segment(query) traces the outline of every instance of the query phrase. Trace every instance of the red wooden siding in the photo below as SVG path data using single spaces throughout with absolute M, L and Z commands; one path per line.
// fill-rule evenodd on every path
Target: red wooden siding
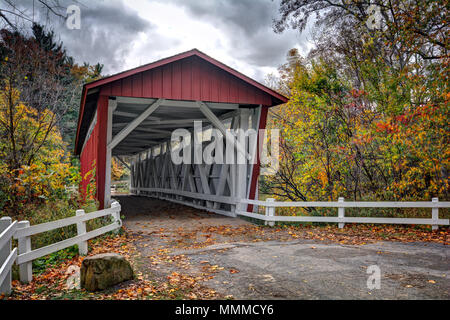
M 101 87 L 101 95 L 108 96 L 122 96 L 146 98 L 163 98 L 177 100 L 199 100 L 213 102 L 248 104 L 261 104 L 265 106 L 272 106 L 272 100 L 270 95 L 212 64 L 206 62 L 195 56 L 180 60 L 106 84 Z
M 262 141 L 259 141 L 259 130 L 265 129 L 266 127 L 268 111 L 269 107 L 262 107 L 259 123 L 258 127 L 257 146 L 257 153 L 256 151 L 257 160 L 256 164 L 253 165 L 253 171 L 251 176 L 252 178 L 250 182 L 249 199 L 255 199 L 256 193 L 256 189 L 258 185 L 258 180 L 260 172 L 260 149 Z M 253 210 L 253 205 L 248 205 L 248 209 L 247 207 L 248 212 L 252 212 Z
M 106 161 L 106 150 L 108 107 L 108 96 L 100 96 L 98 101 L 97 110 L 97 122 L 80 156 L 82 181 L 80 191 L 84 196 L 86 193 L 86 189 L 91 177 L 90 175 L 86 176 L 89 171 L 93 169 L 93 165 L 95 165 L 96 184 L 96 197 L 100 204 L 100 209 L 104 208 L 105 185 Z
M 96 125 L 93 130 L 89 139 L 86 143 L 84 148 L 81 153 L 80 157 L 81 167 L 81 175 L 82 179 L 80 187 L 80 191 L 83 196 L 85 196 L 87 187 L 91 178 L 91 175 L 87 175 L 89 171 L 93 169 L 93 165 L 96 167 L 98 147 L 98 126 Z M 98 182 L 96 176 L 96 185 Z

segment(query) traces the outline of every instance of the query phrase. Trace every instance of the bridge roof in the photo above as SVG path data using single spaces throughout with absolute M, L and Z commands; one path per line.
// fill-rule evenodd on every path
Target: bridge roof
M 100 95 L 140 98 L 161 98 L 173 100 L 202 101 L 222 103 L 234 103 L 243 106 L 255 106 L 262 105 L 270 107 L 288 102 L 286 97 L 196 49 L 189 51 L 156 61 L 139 67 L 115 74 L 84 85 L 83 89 L 78 122 L 75 150 L 76 155 L 81 152 L 82 145 L 97 106 L 97 100 Z

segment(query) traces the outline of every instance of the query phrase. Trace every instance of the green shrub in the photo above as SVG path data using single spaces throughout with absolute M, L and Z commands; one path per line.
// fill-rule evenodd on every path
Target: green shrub
M 47 268 L 54 267 L 61 263 L 65 260 L 74 258 L 78 253 L 78 247 L 79 246 L 75 245 L 68 248 L 61 250 L 40 258 L 33 261 L 33 273 L 40 274 L 44 272 Z

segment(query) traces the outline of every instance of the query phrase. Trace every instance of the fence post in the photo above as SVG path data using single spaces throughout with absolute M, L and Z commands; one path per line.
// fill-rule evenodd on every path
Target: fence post
M 88 242 L 86 241 L 82 241 L 78 243 L 79 253 L 79 255 L 83 256 L 88 254 Z M 78 236 L 82 235 L 86 233 L 86 221 L 81 221 L 77 223 L 77 234 Z M 81 209 L 80 210 L 76 210 L 76 216 L 80 216 L 80 217 L 85 215 L 85 211 Z
M 11 271 L 10 269 L 3 282 L 4 283 L 0 283 L 0 295 L 3 294 L 9 295 L 11 292 L 11 282 L 12 278 Z M 11 253 L 11 240 L 10 240 L 2 247 L 4 248 L 0 248 L 0 267 L 1 267 Z M 10 226 L 13 220 L 9 217 L 4 217 L 0 219 L 0 234 Z
M 119 203 L 116 201 L 115 201 L 111 204 L 111 208 L 117 208 L 117 212 L 116 210 L 112 215 L 114 217 L 114 221 L 119 223 L 120 225 L 114 232 L 117 234 L 120 230 L 121 222 L 120 215 L 120 211 L 121 207 Z
M 32 261 L 30 261 L 19 265 L 19 271 L 20 281 L 24 283 L 26 283 L 31 282 L 33 277 L 32 274 Z M 24 236 L 26 237 L 19 238 L 18 241 L 18 246 L 19 254 L 23 254 L 31 251 L 31 236 Z M 29 221 L 22 221 L 18 223 L 18 229 L 25 228 L 29 227 L 30 225 Z
M 338 217 L 339 219 L 343 219 L 345 216 L 345 208 L 343 207 L 338 207 Z M 344 228 L 345 224 L 346 223 L 340 222 L 338 224 L 339 229 L 340 228 Z M 344 198 L 343 197 L 339 197 L 338 200 L 338 202 L 342 203 L 344 202 Z
M 275 207 L 270 206 L 266 206 L 265 209 L 265 215 L 268 216 L 275 216 Z M 265 225 L 268 225 L 273 227 L 275 224 L 275 222 L 273 221 L 265 221 Z M 267 197 L 266 202 L 275 202 L 275 199 L 273 198 L 268 198 Z
M 439 210 L 436 206 L 436 208 L 432 208 L 432 219 L 433 221 L 432 230 L 438 230 L 439 227 L 437 219 L 438 221 L 439 217 Z M 437 198 L 432 198 L 432 202 L 435 203 L 436 203 L 440 200 Z

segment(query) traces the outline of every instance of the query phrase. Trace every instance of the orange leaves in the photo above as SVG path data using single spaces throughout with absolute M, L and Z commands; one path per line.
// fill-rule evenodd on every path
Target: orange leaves
M 169 284 L 169 294 L 173 295 L 177 293 L 186 292 L 187 294 L 187 298 L 191 299 L 212 298 L 217 296 L 217 293 L 213 290 L 202 287 L 200 284 L 203 280 L 208 280 L 203 277 L 196 277 L 188 275 L 184 275 L 176 272 L 172 272 L 169 276 L 167 276 Z
M 210 273 L 209 274 L 218 272 L 224 270 L 224 267 L 220 267 L 219 265 L 210 265 L 209 263 L 204 265 L 201 268 L 204 273 L 203 275 L 207 276 L 208 274 L 206 273 Z
M 8 299 L 31 299 L 35 300 L 48 299 L 94 299 L 98 300 L 111 299 L 129 300 L 144 299 L 177 299 L 181 298 L 196 299 L 209 299 L 219 296 L 215 291 L 201 286 L 202 282 L 209 279 L 209 275 L 201 276 L 192 276 L 173 271 L 167 277 L 167 281 L 152 281 L 146 280 L 137 267 L 136 260 L 139 256 L 134 247 L 133 242 L 137 239 L 123 235 L 110 237 L 94 242 L 90 241 L 90 255 L 107 252 L 116 252 L 126 257 L 132 264 L 136 274 L 136 279 L 121 284 L 116 288 L 93 293 L 87 292 L 83 289 L 75 291 L 68 290 L 66 286 L 66 280 L 71 275 L 66 272 L 70 265 L 80 266 L 83 258 L 78 256 L 73 259 L 68 260 L 54 268 L 48 269 L 45 273 L 36 276 L 30 284 L 22 284 L 17 281 L 13 281 L 13 295 Z M 170 249 L 160 247 L 157 251 L 156 265 L 166 262 Z M 171 256 L 172 260 L 183 266 L 185 255 Z M 213 266 L 217 270 L 221 268 L 217 266 Z
M 376 131 L 382 133 L 390 134 L 396 132 L 398 132 L 398 126 L 387 121 L 380 121 L 375 124 L 376 126 Z
M 350 89 L 350 95 L 354 98 L 358 98 L 362 96 L 366 96 L 368 94 L 365 90 L 361 89 L 360 90 L 356 89 L 352 89 L 351 91 Z
M 170 284 L 178 284 L 180 281 L 180 275 L 178 273 L 174 272 L 172 272 L 172 274 L 168 276 L 167 275 L 167 279 L 168 279 Z

